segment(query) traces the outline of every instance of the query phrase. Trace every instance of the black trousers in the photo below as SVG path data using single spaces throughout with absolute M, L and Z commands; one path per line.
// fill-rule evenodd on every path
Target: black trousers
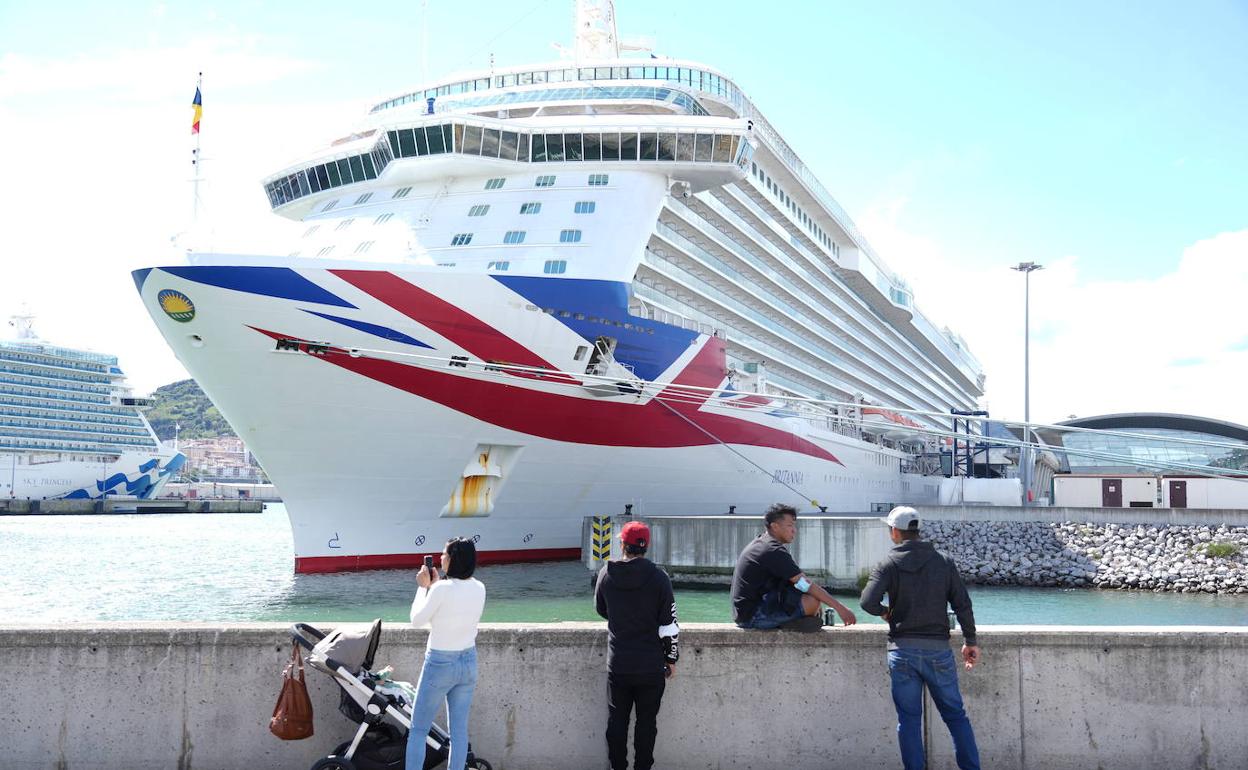
M 628 770 L 627 741 L 631 711 L 636 707 L 636 723 L 634 731 L 634 765 L 637 770 L 650 770 L 654 762 L 653 752 L 657 734 L 657 717 L 665 687 L 665 677 L 661 674 L 612 674 L 608 674 L 608 724 L 606 734 L 609 760 L 612 770 Z

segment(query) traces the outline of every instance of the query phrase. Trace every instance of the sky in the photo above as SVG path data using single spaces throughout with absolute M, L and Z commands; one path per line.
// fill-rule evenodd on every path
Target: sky
M 963 336 L 988 373 L 984 406 L 1001 419 L 1023 418 L 1023 277 L 1008 266 L 1030 260 L 1046 266 L 1031 276 L 1031 418 L 1041 422 L 1124 411 L 1181 412 L 1248 424 L 1248 158 L 1248 1 L 1000 3 L 986 0 L 874 3 L 786 1 L 765 6 L 697 1 L 618 0 L 620 38 L 650 43 L 657 54 L 704 62 L 735 80 L 850 214 L 888 265 L 909 281 L 922 312 Z M 176 261 L 191 215 L 190 104 L 199 71 L 204 91 L 202 214 L 217 250 L 286 253 L 281 240 L 302 229 L 272 215 L 259 181 L 300 155 L 348 132 L 370 104 L 458 71 L 553 60 L 571 41 L 571 0 L 453 3 L 380 0 L 353 8 L 326 2 L 0 3 L 0 249 L 0 317 L 29 307 L 50 342 L 115 353 L 141 393 L 186 376 L 139 303 L 128 271 Z

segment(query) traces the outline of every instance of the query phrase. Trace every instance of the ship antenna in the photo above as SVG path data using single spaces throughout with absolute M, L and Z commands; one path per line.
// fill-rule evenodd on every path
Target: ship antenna
M 575 5 L 574 37 L 576 61 L 618 59 L 620 54 L 613 0 L 576 0 Z

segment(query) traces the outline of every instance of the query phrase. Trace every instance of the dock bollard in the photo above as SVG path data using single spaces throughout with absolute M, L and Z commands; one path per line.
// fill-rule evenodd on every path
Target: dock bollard
M 591 570 L 596 574 L 603 564 L 610 559 L 612 548 L 612 520 L 610 516 L 593 516 L 591 523 L 591 541 L 590 546 Z

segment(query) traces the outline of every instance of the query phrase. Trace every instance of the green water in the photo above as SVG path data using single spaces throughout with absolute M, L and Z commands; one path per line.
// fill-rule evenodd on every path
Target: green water
M 398 570 L 294 576 L 290 535 L 283 507 L 271 506 L 261 515 L 167 515 L 0 517 L 0 622 L 40 623 L 101 620 L 266 621 L 384 620 L 405 623 L 415 586 L 414 571 Z M 1183 595 L 1063 589 L 971 588 L 977 622 L 982 625 L 1248 625 L 1248 596 Z M 477 575 L 488 587 L 485 621 L 534 622 L 595 620 L 589 572 L 577 562 L 481 567 Z M 730 622 L 727 590 L 677 590 L 679 614 L 682 622 Z M 858 611 L 860 623 L 877 621 Z M 856 598 L 841 597 L 855 611 Z

